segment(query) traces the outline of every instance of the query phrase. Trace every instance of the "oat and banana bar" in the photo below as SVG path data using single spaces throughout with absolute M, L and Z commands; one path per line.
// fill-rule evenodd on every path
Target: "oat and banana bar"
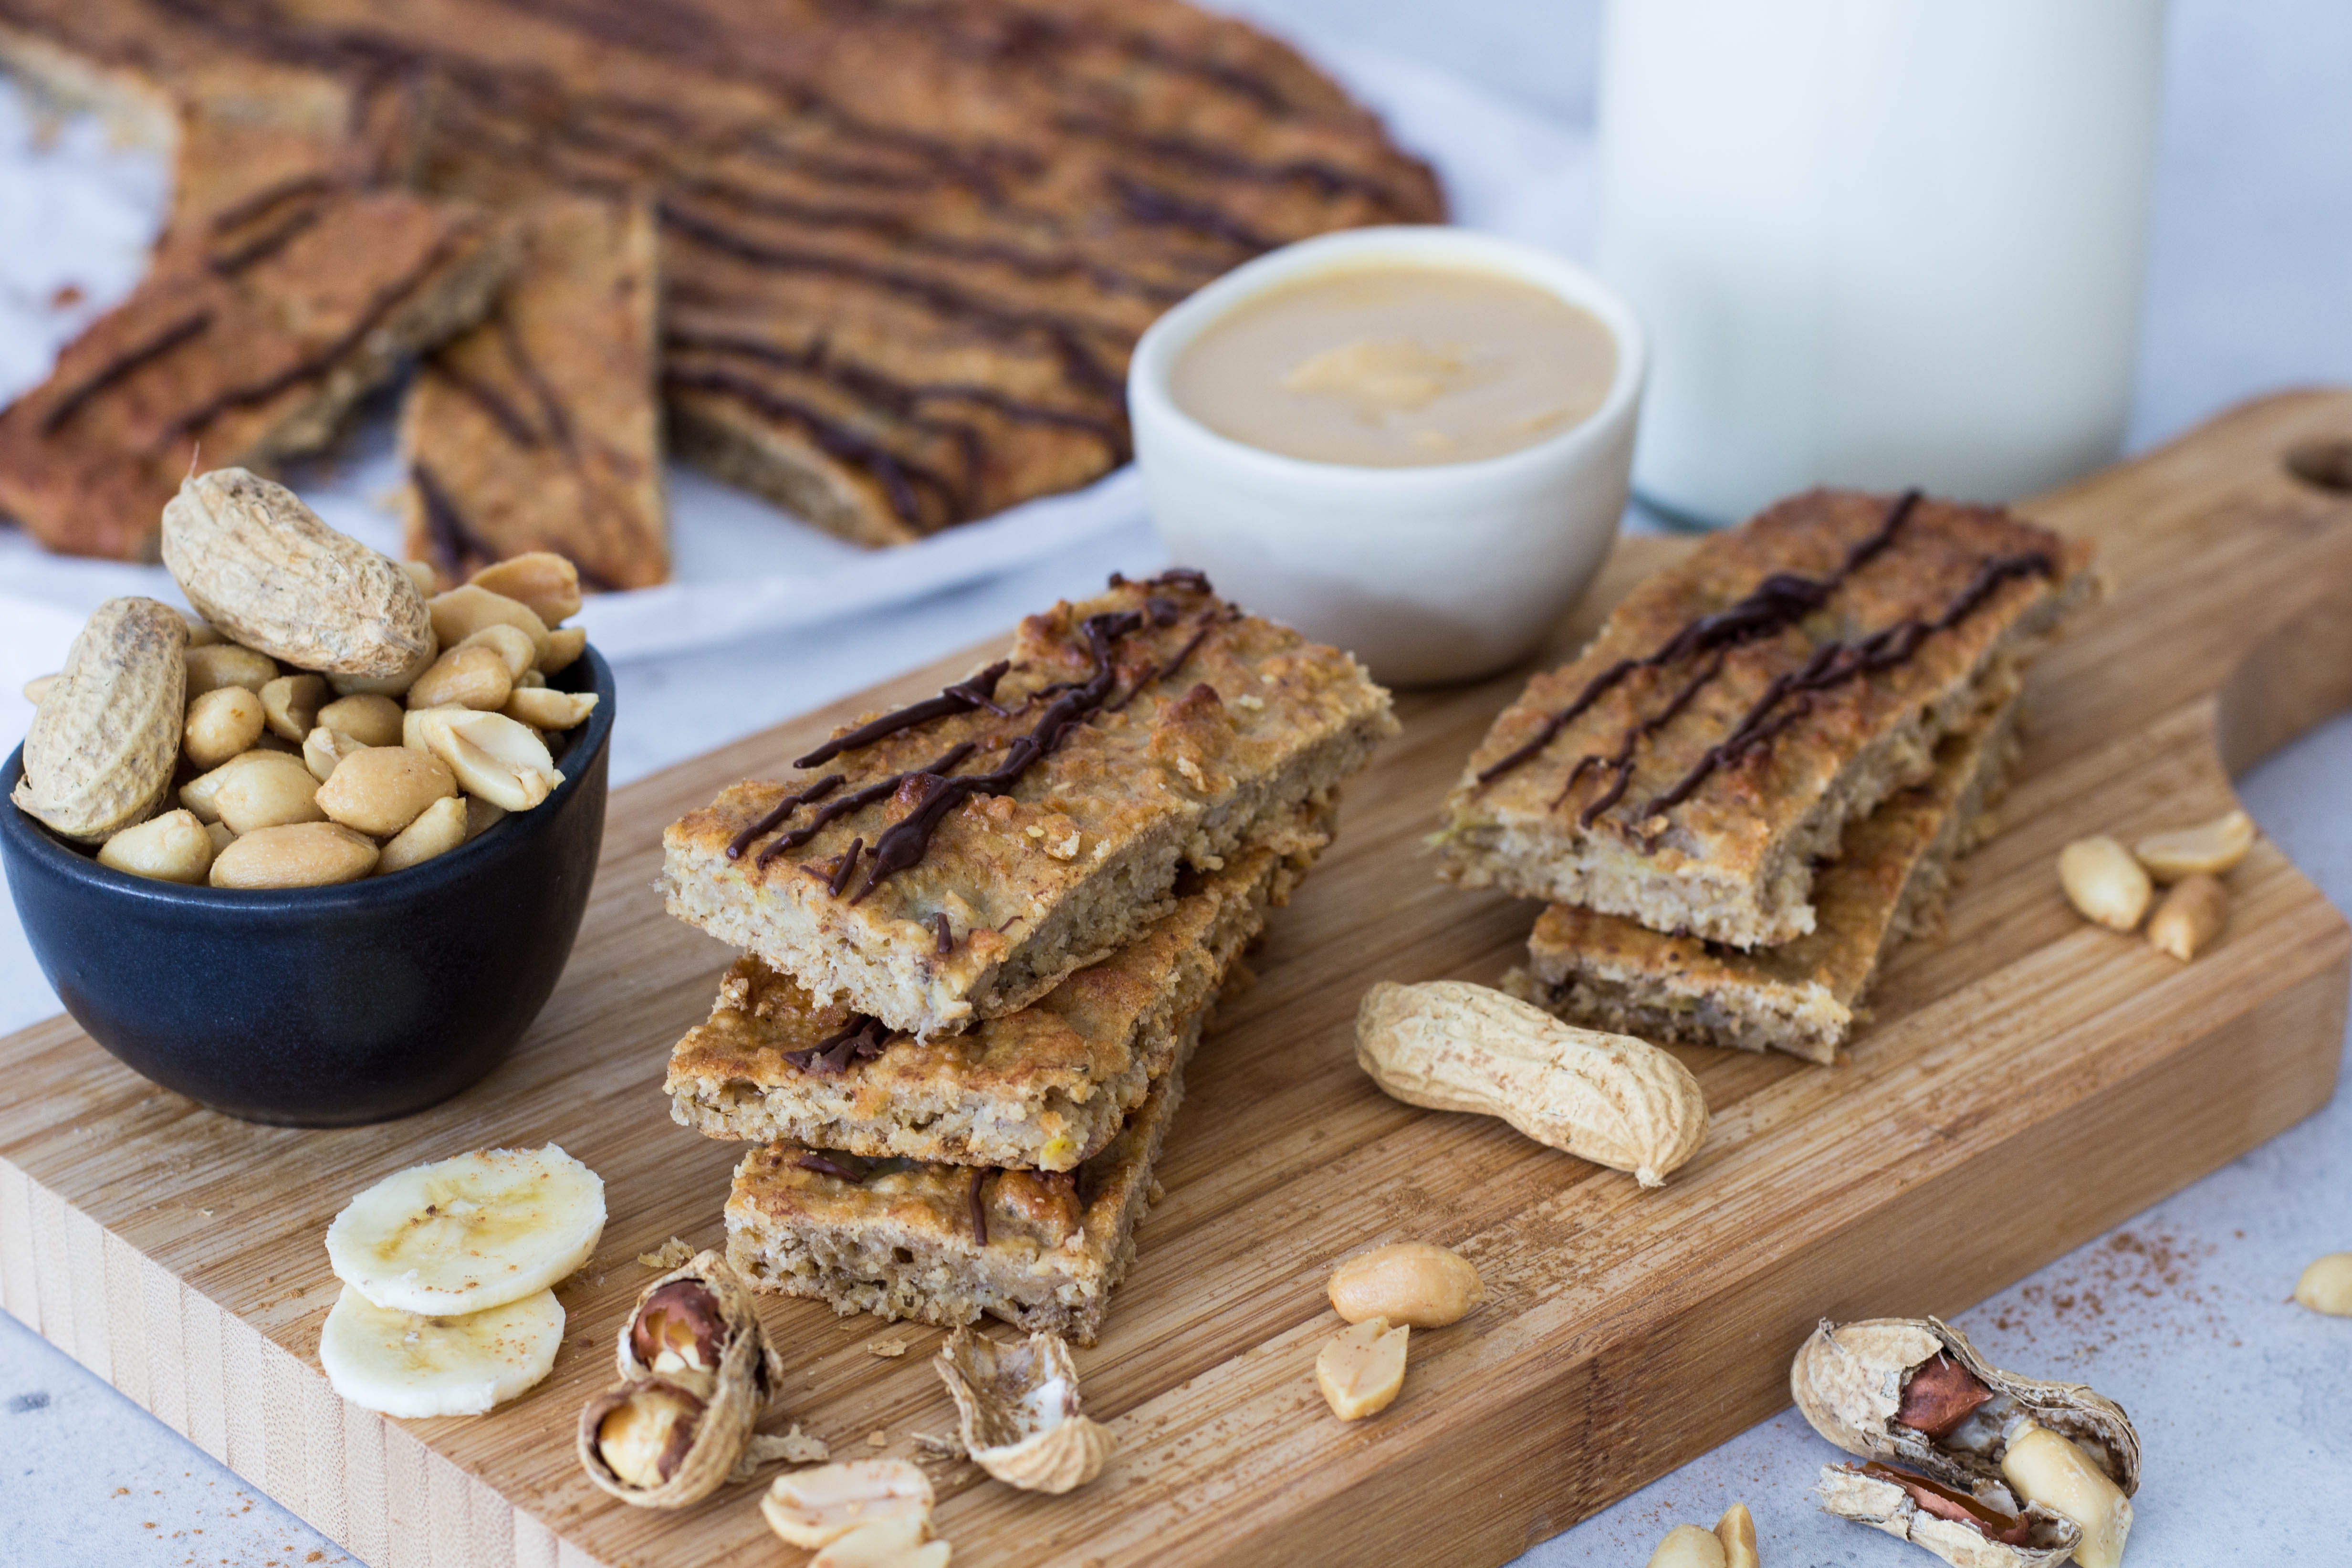
M 1894 791 L 1925 780 L 1938 740 L 1984 709 L 1986 691 L 2069 611 L 2095 592 L 2088 549 L 1995 508 L 1820 489 L 1780 502 L 1739 528 L 1713 537 L 1634 590 L 1575 662 L 1538 677 L 1491 727 L 1445 804 L 1441 872 L 1450 879 L 1624 916 L 1659 931 L 1685 931 L 1744 949 L 1786 942 L 1816 928 L 1812 864 L 1835 855 L 1843 832 Z
M 533 202 L 520 211 L 520 259 L 487 321 L 423 359 L 401 415 L 401 447 L 407 472 L 405 553 L 433 565 L 443 586 L 455 586 L 496 560 L 547 550 L 572 560 L 591 589 L 627 589 L 662 583 L 670 574 L 663 495 L 656 220 L 646 205 L 559 195 Z
M 863 1156 L 1066 1172 L 1100 1152 L 1174 1060 L 1185 1029 L 1217 989 L 1236 955 L 1263 928 L 1265 908 L 1282 903 L 1328 836 L 1303 820 L 1293 846 L 1236 851 L 1220 871 L 1181 876 L 1176 908 L 1100 963 L 1078 972 L 1032 1005 L 959 1035 L 923 1041 L 883 1030 L 840 1003 L 818 1005 L 800 984 L 749 954 L 730 967 L 710 1017 L 673 1048 L 667 1086 L 676 1120 L 711 1137 L 765 1142 L 786 1140 Z
M 1830 1063 L 1852 1029 L 1880 964 L 1895 945 L 1939 911 L 1948 890 L 1951 864 L 1978 842 L 2014 750 L 2014 695 L 1984 723 L 1948 737 L 1938 750 L 1935 773 L 1926 784 L 1898 792 L 1846 831 L 1841 859 L 1818 870 L 1812 889 L 1818 918 L 1814 931 L 1786 944 L 1745 953 L 1693 937 L 1662 935 L 1624 918 L 1556 903 L 1545 910 L 1529 939 L 1529 965 L 1507 976 L 1504 988 L 1578 1025 L 1648 1038 L 1759 1051 L 1775 1049 L 1819 1063 Z
M 373 149 L 341 141 L 343 115 L 358 109 L 333 81 L 259 68 L 222 89 L 179 105 L 177 192 L 173 216 L 140 287 L 62 350 L 48 379 L 0 413 L 0 509 L 53 551 L 137 560 L 155 558 L 161 512 L 193 464 L 261 469 L 327 445 L 364 395 L 393 378 L 413 354 L 479 320 L 511 262 L 512 246 L 493 214 L 470 203 L 437 200 L 372 184 Z
M 1110 1292 L 1135 1258 L 1133 1232 L 1150 1200 L 1154 1163 L 1182 1095 L 1182 1065 L 1199 1037 L 1203 1016 L 1197 1013 L 1180 1027 L 1177 1059 L 1105 1147 L 1072 1172 L 1057 1173 L 861 1158 L 784 1142 L 753 1150 L 739 1165 L 725 1212 L 730 1261 L 761 1289 L 826 1300 L 843 1316 L 856 1311 L 944 1325 L 970 1324 L 985 1314 L 1091 1345 L 1097 1338 Z
M 927 1038 L 1019 1010 L 1080 968 L 1099 962 L 1169 910 L 1181 868 L 1213 868 L 1239 849 L 1287 837 L 1301 806 L 1331 792 L 1396 728 L 1388 696 L 1349 655 L 1225 605 L 1196 573 L 1172 572 L 1028 618 L 1008 655 L 921 703 L 859 723 L 799 760 L 792 783 L 745 781 L 668 827 L 662 882 L 669 911 L 891 1029 Z

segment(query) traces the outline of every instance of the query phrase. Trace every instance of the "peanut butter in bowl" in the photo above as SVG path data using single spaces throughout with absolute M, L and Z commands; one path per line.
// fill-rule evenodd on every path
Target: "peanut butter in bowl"
M 1538 247 L 1465 229 L 1431 226 L 1349 229 L 1290 245 L 1239 267 L 1164 314 L 1141 338 L 1128 377 L 1136 450 L 1155 526 L 1172 560 L 1202 569 L 1249 606 L 1357 655 L 1385 684 L 1426 685 L 1483 677 L 1528 656 L 1551 634 L 1608 553 L 1625 502 L 1646 353 L 1642 328 L 1628 303 L 1580 267 Z
M 1475 461 L 1530 447 L 1590 417 L 1606 399 L 1619 363 L 1615 341 L 1599 317 L 1549 290 L 1497 272 L 1462 268 L 1370 265 L 1326 272 L 1270 289 L 1214 321 L 1177 357 L 1170 387 L 1178 408 L 1221 435 L 1275 453 L 1317 462 L 1390 468 Z

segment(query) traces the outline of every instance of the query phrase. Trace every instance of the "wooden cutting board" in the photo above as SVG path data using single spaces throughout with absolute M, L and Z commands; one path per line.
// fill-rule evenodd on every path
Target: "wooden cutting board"
M 1379 1095 L 1352 1064 L 1351 1015 L 1372 979 L 1496 978 L 1516 958 L 1534 906 L 1440 886 L 1420 843 L 1465 753 L 1523 677 L 1402 700 L 1405 732 L 1349 791 L 1339 842 L 1273 927 L 1249 989 L 1199 1052 L 1134 1268 L 1082 1369 L 1089 1408 L 1112 1421 L 1121 1450 L 1104 1479 L 1058 1500 L 1012 1491 L 959 1463 L 933 1468 L 958 1568 L 1006 1563 L 1498 1563 L 1782 1406 L 1789 1354 L 1817 1317 L 1958 1311 L 2278 1132 L 2326 1101 L 2336 1079 L 2352 930 L 2267 842 L 2234 874 L 2232 922 L 2221 944 L 2186 967 L 2072 914 L 2053 878 L 2058 847 L 2095 830 L 2129 837 L 2225 810 L 2231 773 L 2352 700 L 2352 495 L 2294 477 L 2286 463 L 2348 483 L 2352 392 L 2285 395 L 2242 408 L 2162 451 L 2032 504 L 2032 515 L 2099 542 L 2115 595 L 2034 670 L 2031 737 L 2000 836 L 1969 863 L 1944 931 L 1894 960 L 1867 1027 L 1838 1066 L 1687 1049 L 1715 1116 L 1704 1150 L 1659 1193 L 1528 1142 L 1496 1121 L 1414 1110 Z M 613 1335 L 646 1272 L 633 1258 L 673 1235 L 713 1244 L 735 1149 L 675 1127 L 659 1089 L 666 1047 L 707 1011 L 727 951 L 665 915 L 652 889 L 663 825 L 741 774 L 771 772 L 843 717 L 934 689 L 971 661 L 950 660 L 616 793 L 595 894 L 565 980 L 514 1061 L 448 1106 L 388 1127 L 312 1132 L 241 1125 L 144 1083 L 58 1018 L 0 1043 L 0 1302 L 116 1386 L 373 1564 L 796 1563 L 764 1529 L 747 1485 L 677 1516 L 628 1510 L 591 1489 L 572 1455 L 577 1409 L 610 1380 Z M 606 1178 L 612 1217 L 595 1260 L 562 1291 L 572 1328 L 551 1380 L 487 1418 L 394 1423 L 342 1405 L 316 1367 L 318 1330 L 335 1292 L 320 1236 L 351 1193 L 397 1167 L 479 1146 L 556 1140 Z M 1328 1266 L 1365 1244 L 1406 1237 L 1454 1245 L 1478 1264 L 1491 1299 L 1460 1325 L 1414 1335 L 1406 1390 L 1381 1417 L 1345 1426 L 1328 1415 L 1310 1379 L 1314 1352 L 1339 1325 L 1321 1296 Z M 951 1410 L 928 1361 L 940 1333 L 775 1300 L 763 1315 L 790 1364 L 791 1416 L 845 1455 L 912 1454 L 911 1433 L 950 1429 Z M 1628 540 L 1559 645 L 1563 654 L 1615 594 L 1681 545 Z M 881 1337 L 912 1342 L 899 1360 L 867 1353 Z

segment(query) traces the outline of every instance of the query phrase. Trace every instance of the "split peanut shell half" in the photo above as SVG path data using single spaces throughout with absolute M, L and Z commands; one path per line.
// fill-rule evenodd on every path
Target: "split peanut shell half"
M 959 1410 L 961 1437 L 971 1459 L 991 1476 L 1022 1489 L 1060 1494 L 1090 1481 L 1099 1473 L 1117 1445 L 1109 1428 L 1082 1414 L 1076 1371 L 1066 1342 L 1048 1332 L 1034 1332 L 1024 1342 L 999 1342 L 965 1327 L 957 1330 L 934 1362 Z

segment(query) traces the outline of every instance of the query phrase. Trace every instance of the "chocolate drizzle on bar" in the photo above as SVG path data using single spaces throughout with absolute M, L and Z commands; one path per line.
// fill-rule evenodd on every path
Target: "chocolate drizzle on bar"
M 783 1060 L 798 1069 L 824 1077 L 839 1076 L 853 1060 L 869 1060 L 882 1054 L 891 1037 L 888 1029 L 877 1018 L 854 1013 L 845 1027 L 813 1047 L 783 1054 Z
M 836 773 L 824 776 L 799 792 L 786 795 L 766 813 L 740 831 L 729 844 L 725 854 L 731 860 L 740 858 L 751 843 L 781 825 L 801 805 L 820 801 L 845 782 L 845 775 Z
M 933 921 L 935 941 L 934 944 L 936 956 L 945 957 L 952 953 L 955 944 L 955 940 L 950 917 L 945 910 L 934 912 Z
M 828 893 L 838 899 L 845 889 L 856 868 L 864 843 L 862 837 L 854 837 L 847 849 L 843 852 L 827 881 Z
M 1636 670 L 1663 668 L 1696 654 L 1723 651 L 1775 636 L 1821 607 L 1853 573 L 1883 552 L 1922 499 L 1916 488 L 1896 498 L 1877 530 L 1852 548 L 1835 572 L 1821 580 L 1780 572 L 1768 576 L 1744 598 L 1726 609 L 1693 619 L 1650 655 L 1622 659 L 1592 678 L 1571 703 L 1549 717 L 1533 738 L 1478 773 L 1475 783 L 1483 786 L 1539 755 L 1562 731 Z M 1675 700 L 1685 705 L 1694 692 L 1686 689 Z
M 1012 740 L 993 771 L 958 776 L 951 772 L 980 747 L 978 741 L 963 741 L 921 767 L 887 776 L 824 805 L 810 820 L 761 850 L 754 865 L 763 868 L 780 854 L 805 843 L 843 815 L 898 795 L 908 813 L 881 834 L 866 851 L 866 878 L 851 902 L 860 902 L 890 877 L 919 862 L 947 815 L 973 795 L 1007 794 L 1037 761 L 1052 754 L 1072 731 L 1098 712 L 1117 711 L 1146 686 L 1169 678 L 1192 658 L 1226 612 L 1213 604 L 1196 632 L 1171 658 L 1150 668 L 1117 701 L 1109 700 L 1120 679 L 1115 656 L 1118 642 L 1149 626 L 1173 626 L 1181 615 L 1181 605 L 1148 592 L 1143 610 L 1098 612 L 1081 624 L 1092 668 L 1084 681 L 1051 683 L 1029 693 L 1019 707 L 1007 709 L 994 699 L 1012 665 L 1003 659 L 929 698 L 845 731 L 795 762 L 806 768 L 936 720 L 982 710 L 1010 720 L 1049 695 L 1051 700 L 1025 733 Z M 753 842 L 788 819 L 793 810 L 838 786 L 841 775 L 830 775 L 799 795 L 787 796 L 731 839 L 727 854 L 737 859 Z M 1197 571 L 1177 567 L 1138 584 L 1114 573 L 1112 587 L 1175 588 L 1213 596 L 1207 578 Z M 937 952 L 943 956 L 953 949 L 953 932 L 943 913 L 933 917 Z M 836 896 L 845 889 L 844 860 L 826 874 Z
M 847 751 L 860 748 L 896 732 L 935 720 L 983 708 L 1001 718 L 1011 715 L 992 700 L 995 689 L 1010 668 L 1010 660 L 1000 660 L 960 682 L 943 689 L 939 695 L 893 711 L 836 737 L 793 762 L 796 768 L 814 767 Z
M 973 1171 L 968 1193 L 968 1201 L 975 1244 L 985 1248 L 989 1241 L 983 1187 L 992 1167 L 980 1167 Z
M 851 902 L 860 902 L 893 875 L 919 862 L 947 814 L 972 795 L 1006 794 L 1038 759 L 1051 754 L 1071 730 L 1104 705 L 1118 679 L 1112 655 L 1117 641 L 1140 628 L 1145 617 L 1138 611 L 1097 613 L 1081 625 L 1095 665 L 1093 675 L 1081 685 L 1055 698 L 1028 733 L 1012 742 L 1002 763 L 991 773 L 947 778 L 926 774 L 916 807 L 884 833 L 876 842 L 865 883 Z
M 856 1155 L 837 1152 L 830 1152 L 808 1150 L 801 1152 L 795 1163 L 799 1168 L 861 1185 L 866 1180 L 870 1168 L 868 1163 Z
M 1726 739 L 1705 752 L 1681 780 L 1648 803 L 1639 815 L 1644 823 L 1687 799 L 1715 772 L 1765 748 L 1810 710 L 1813 696 L 1864 676 L 1886 671 L 1910 660 L 1930 635 L 1952 628 L 1980 606 L 2002 584 L 2018 577 L 2051 574 L 2056 567 L 2045 551 L 1996 557 L 1983 563 L 1970 582 L 1932 623 L 1908 617 L 1856 642 L 1833 641 L 1823 645 L 1801 669 L 1778 676 Z

